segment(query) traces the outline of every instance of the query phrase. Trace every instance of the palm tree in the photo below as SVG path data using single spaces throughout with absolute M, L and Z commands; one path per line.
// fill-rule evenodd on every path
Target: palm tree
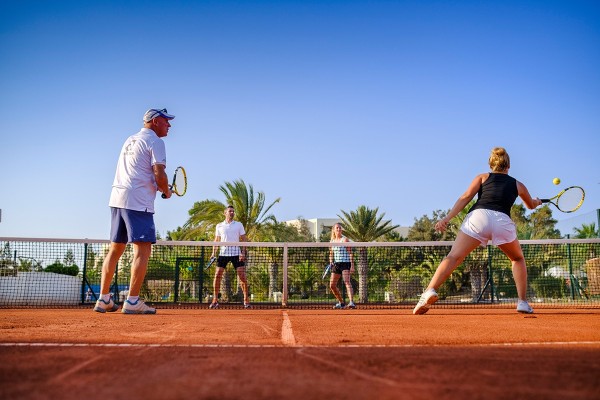
M 221 202 L 214 200 L 203 200 L 196 202 L 188 212 L 190 218 L 185 223 L 181 229 L 179 226 L 175 232 L 169 232 L 170 237 L 175 240 L 213 240 L 216 225 L 223 220 L 223 211 L 226 206 Z
M 269 205 L 265 207 L 266 203 L 266 198 L 264 192 L 259 192 L 255 195 L 252 184 L 247 186 L 245 182 L 241 179 L 232 183 L 226 182 L 224 186 L 220 186 L 221 192 L 225 195 L 227 203 L 233 205 L 236 211 L 236 217 L 238 221 L 242 223 L 245 228 L 247 236 L 251 238 L 258 234 L 268 221 L 276 222 L 275 218 L 272 214 L 268 214 L 270 210 L 276 203 L 280 202 L 281 198 L 277 198 Z
M 278 285 L 279 265 L 283 259 L 283 248 L 277 247 L 266 247 L 264 250 L 265 254 L 262 256 L 267 258 L 266 259 L 268 263 L 267 272 L 268 270 L 268 298 L 272 298 L 274 292 L 279 292 L 280 290 Z M 275 221 L 267 224 L 262 228 L 256 238 L 258 241 L 277 242 L 286 237 L 289 232 L 289 228 L 294 229 L 293 227 L 290 227 L 283 223 L 279 223 Z M 284 239 L 283 241 L 288 241 Z
M 302 217 L 297 217 L 300 222 L 299 226 L 289 225 L 283 222 L 279 222 L 274 219 L 265 224 L 257 235 L 256 241 L 273 242 L 310 242 L 314 240 L 310 232 L 305 229 L 306 223 Z M 269 263 L 268 269 L 269 273 L 269 284 L 268 297 L 271 298 L 274 292 L 279 292 L 282 288 L 278 286 L 279 268 L 279 264 L 283 259 L 283 247 L 265 247 L 263 257 L 266 257 Z
M 600 232 L 596 228 L 596 224 L 593 222 L 589 224 L 584 224 L 579 228 L 576 227 L 572 229 L 575 233 L 575 238 L 581 239 L 584 238 L 593 238 L 600 237 Z
M 348 213 L 342 210 L 342 215 L 337 214 L 341 221 L 345 236 L 354 241 L 359 242 L 367 242 L 376 241 L 398 227 L 398 225 L 391 225 L 391 221 L 386 221 L 382 223 L 385 213 L 378 214 L 379 208 L 371 209 L 361 204 L 356 211 L 352 211 Z M 362 303 L 366 303 L 368 299 L 367 277 L 368 273 L 368 265 L 367 248 L 359 248 L 358 272 L 359 276 L 359 288 L 358 301 Z
M 242 223 L 249 238 L 256 237 L 268 222 L 275 221 L 275 217 L 268 212 L 279 201 L 279 197 L 266 207 L 266 195 L 262 192 L 255 193 L 252 185 L 247 185 L 242 179 L 231 182 L 226 182 L 219 188 L 225 197 L 225 202 L 214 200 L 204 200 L 196 202 L 188 212 L 189 218 L 183 227 L 169 233 L 169 237 L 179 240 L 212 240 L 216 225 L 223 220 L 223 210 L 229 205 L 234 205 L 237 220 Z
M 276 222 L 275 217 L 268 211 L 280 201 L 279 197 L 267 206 L 265 193 L 261 192 L 255 193 L 253 186 L 246 184 L 242 179 L 231 182 L 226 182 L 218 188 L 226 198 L 224 203 L 214 200 L 205 200 L 195 203 L 189 213 L 190 217 L 182 229 L 170 233 L 173 237 L 176 232 L 177 239 L 198 240 L 213 239 L 216 225 L 223 220 L 223 211 L 229 204 L 235 208 L 236 218 L 244 227 L 249 240 L 259 238 L 270 222 Z M 231 298 L 231 285 L 229 274 L 224 274 L 222 294 L 224 300 Z
M 290 284 L 300 291 L 301 297 L 303 299 L 309 298 L 309 294 L 311 294 L 315 284 L 319 278 L 319 273 L 317 272 L 317 268 L 310 260 L 306 260 L 290 268 Z

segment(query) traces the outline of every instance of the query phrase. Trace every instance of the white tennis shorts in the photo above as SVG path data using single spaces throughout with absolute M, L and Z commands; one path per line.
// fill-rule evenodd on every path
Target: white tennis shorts
M 517 239 L 516 226 L 509 216 L 501 212 L 483 209 L 478 209 L 469 213 L 464 220 L 460 228 L 462 232 L 480 241 L 482 246 L 486 246 L 490 239 L 493 245 L 497 246 L 511 242 Z

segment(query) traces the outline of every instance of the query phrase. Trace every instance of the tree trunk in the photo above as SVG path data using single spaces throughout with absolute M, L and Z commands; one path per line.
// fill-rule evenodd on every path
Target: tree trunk
M 473 302 L 477 302 L 487 281 L 487 265 L 483 264 L 469 266 L 470 279 L 471 283 L 471 293 Z M 486 298 L 486 296 L 482 296 L 482 300 Z
M 269 264 L 269 288 L 268 293 L 269 299 L 273 299 L 273 294 L 274 292 L 278 292 L 282 291 L 278 289 L 278 264 L 275 262 L 273 262 Z
M 232 286 L 231 277 L 229 273 L 225 269 L 221 282 L 221 297 L 220 301 L 227 302 L 231 301 L 233 293 L 232 292 Z
M 358 266 L 359 282 L 359 286 L 358 303 L 367 303 L 368 299 L 368 285 L 367 281 L 368 273 L 368 254 L 366 248 L 359 248 L 359 261 Z
M 241 281 L 236 272 L 235 280 L 236 278 L 236 289 L 235 298 L 240 301 L 241 301 L 244 299 L 243 290 L 241 285 Z

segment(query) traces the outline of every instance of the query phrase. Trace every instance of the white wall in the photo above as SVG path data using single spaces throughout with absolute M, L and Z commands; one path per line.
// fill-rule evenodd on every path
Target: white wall
M 18 272 L 16 277 L 0 277 L 0 305 L 26 306 L 31 305 L 76 305 L 80 303 L 81 299 L 81 292 L 82 278 L 47 272 Z

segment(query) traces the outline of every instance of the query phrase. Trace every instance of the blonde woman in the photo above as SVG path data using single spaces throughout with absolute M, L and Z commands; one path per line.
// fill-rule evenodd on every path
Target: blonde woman
M 505 149 L 497 146 L 491 152 L 489 159 L 490 173 L 484 173 L 475 177 L 464 194 L 460 196 L 446 217 L 436 223 L 435 228 L 440 231 L 444 231 L 451 219 L 459 213 L 477 193 L 478 199 L 465 218 L 450 252 L 441 262 L 428 286 L 414 309 L 412 314 L 425 314 L 430 306 L 438 300 L 437 290 L 464 259 L 469 254 L 480 245 L 485 246 L 490 241 L 501 249 L 512 262 L 512 271 L 518 295 L 517 311 L 521 313 L 534 313 L 526 299 L 527 281 L 526 264 L 520 244 L 517 238 L 515 223 L 510 219 L 510 210 L 517 197 L 521 198 L 527 208 L 533 209 L 543 204 L 539 198 L 532 198 L 525 185 L 508 175 L 511 160 Z
M 353 290 L 350 278 L 355 269 L 352 254 L 352 248 L 347 246 L 332 246 L 330 249 L 330 263 L 332 266 L 330 282 L 330 288 L 333 294 L 336 298 L 338 302 L 333 309 L 339 309 L 346 308 L 355 309 L 356 307 L 353 301 Z M 336 223 L 332 228 L 331 238 L 330 242 L 335 243 L 344 243 L 349 241 L 342 233 L 342 224 Z M 342 277 L 347 290 L 349 301 L 347 306 L 337 286 L 340 277 Z

